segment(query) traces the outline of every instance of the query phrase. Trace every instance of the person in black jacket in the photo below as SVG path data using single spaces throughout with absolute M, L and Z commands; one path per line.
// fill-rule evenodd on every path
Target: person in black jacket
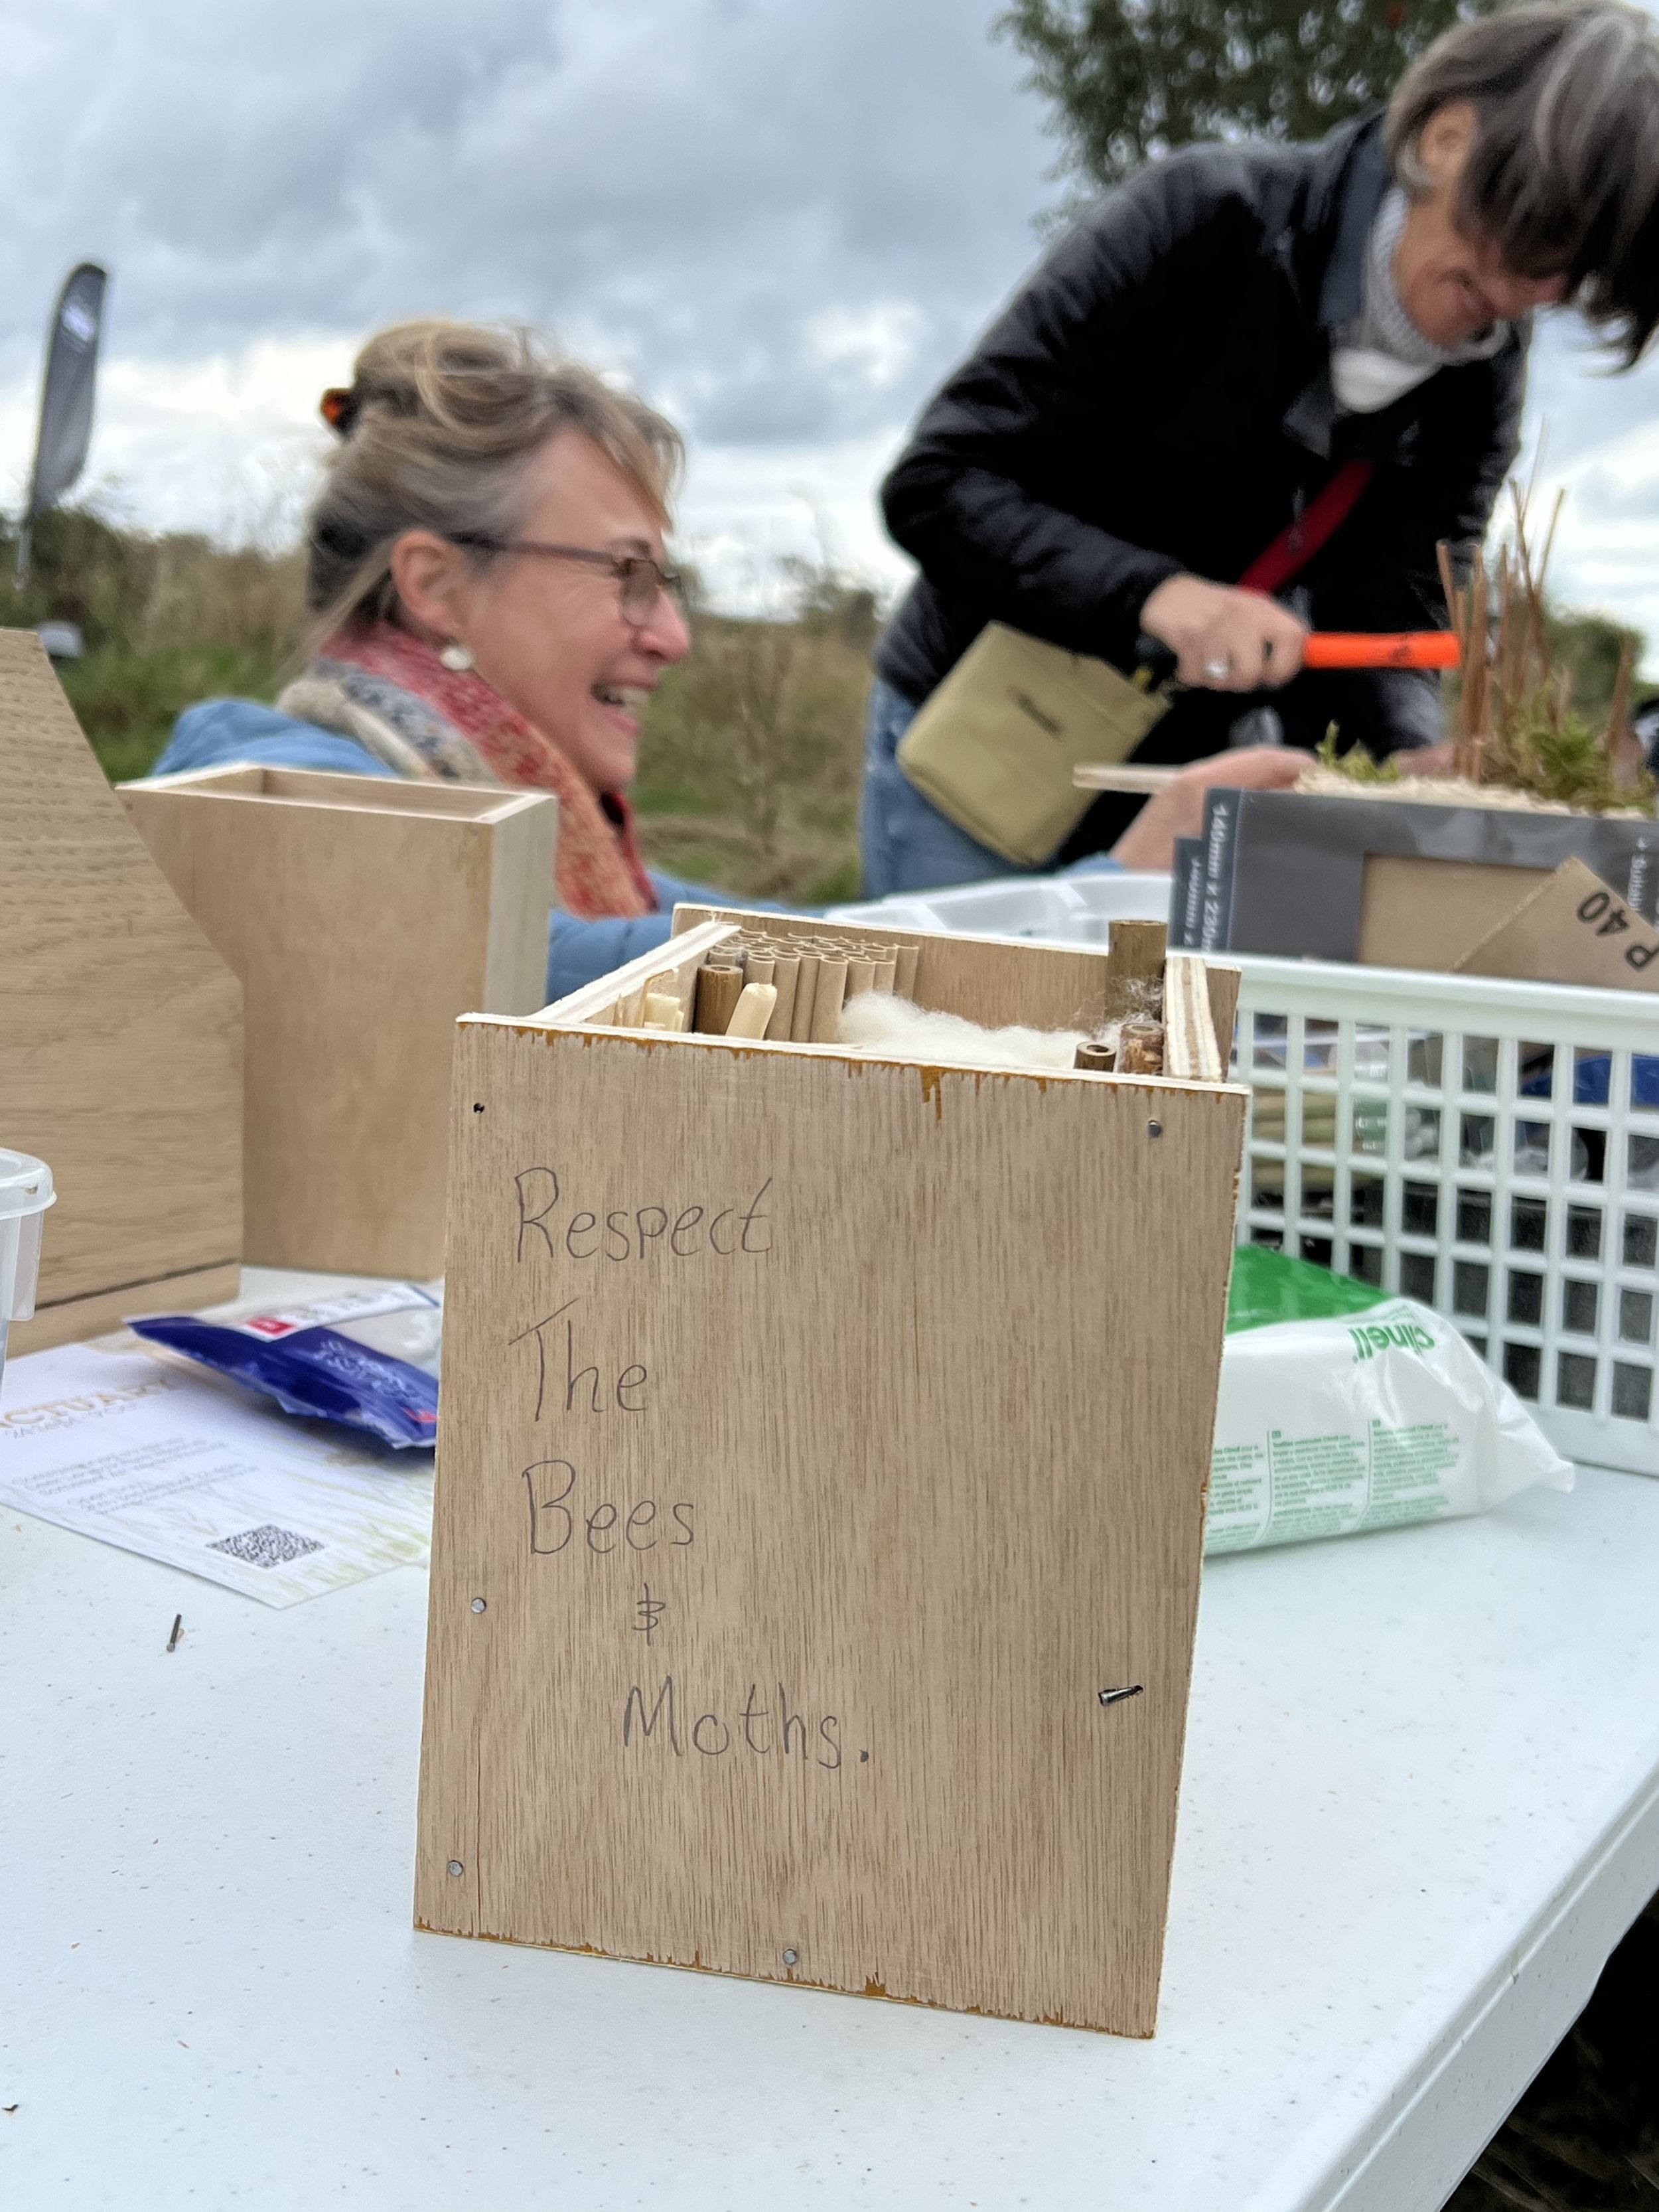
M 921 572 L 878 643 L 869 719 L 863 828 L 866 896 L 1015 872 L 910 787 L 893 752 L 913 715 L 990 620 L 1132 672 L 1153 642 L 1174 655 L 1185 691 L 1142 744 L 1138 759 L 1181 763 L 1260 742 L 1314 746 L 1329 726 L 1380 756 L 1434 745 L 1441 734 L 1437 680 L 1428 674 L 1299 672 L 1306 629 L 1395 631 L 1447 624 L 1436 545 L 1468 560 L 1517 450 L 1531 314 L 1540 306 L 1571 302 L 1634 363 L 1659 322 L 1659 43 L 1648 17 L 1613 0 L 1537 1 L 1453 28 L 1412 66 L 1383 113 L 1340 125 L 1318 145 L 1212 144 L 1174 154 L 1106 195 L 1074 226 L 930 404 L 883 489 L 887 526 Z M 1372 465 L 1357 505 L 1276 600 L 1236 581 L 1348 463 Z M 1110 848 L 1137 802 L 1105 795 L 1048 866 Z M 1169 821 L 1121 858 L 1167 866 Z M 1252 754 L 1228 781 L 1279 780 Z

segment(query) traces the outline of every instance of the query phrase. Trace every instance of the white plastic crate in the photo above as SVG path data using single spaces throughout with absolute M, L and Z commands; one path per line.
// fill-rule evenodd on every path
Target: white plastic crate
M 1171 900 L 1171 878 L 1164 873 L 1106 871 L 1094 875 L 1008 878 L 915 894 L 896 894 L 880 901 L 839 906 L 830 909 L 827 919 L 878 927 L 885 924 L 902 927 L 1070 945 L 1104 945 L 1112 918 L 1167 921 Z
M 1564 1454 L 1600 1464 L 1659 1474 L 1655 1340 L 1659 1300 L 1659 1006 L 1643 994 L 1245 957 L 1234 1072 L 1253 1091 L 1240 1201 L 1239 1240 L 1269 1244 L 1418 1299 L 1447 1316 L 1530 1405 Z
M 1565 1455 L 1593 1463 L 1659 1475 L 1659 1001 L 1647 995 L 1224 953 L 1243 971 L 1234 1072 L 1254 1092 L 1239 1202 L 1238 1239 L 1268 1244 L 1418 1299 L 1448 1316 L 1529 1404 Z M 1102 941 L 1110 921 L 1070 896 L 1114 878 L 1028 878 L 857 908 L 860 920 L 1070 943 Z

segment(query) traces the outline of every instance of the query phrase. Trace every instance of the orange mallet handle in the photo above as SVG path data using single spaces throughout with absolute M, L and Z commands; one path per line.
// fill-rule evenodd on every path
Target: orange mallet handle
M 1304 643 L 1304 665 L 1316 669 L 1440 669 L 1457 667 L 1460 658 L 1458 639 L 1450 630 L 1397 634 L 1310 633 Z

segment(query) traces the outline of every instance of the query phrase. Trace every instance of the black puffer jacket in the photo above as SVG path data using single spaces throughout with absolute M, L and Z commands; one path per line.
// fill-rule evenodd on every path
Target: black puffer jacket
M 1525 333 L 1515 334 L 1490 361 L 1441 370 L 1381 414 L 1337 416 L 1328 377 L 1330 331 L 1360 313 L 1366 237 L 1389 177 L 1378 116 L 1342 125 L 1316 146 L 1206 146 L 1173 155 L 1104 197 L 1071 230 L 931 404 L 883 490 L 888 528 L 922 570 L 877 648 L 878 672 L 912 701 L 925 699 L 989 619 L 1131 668 L 1144 600 L 1179 571 L 1234 581 L 1345 459 L 1371 456 L 1377 471 L 1350 519 L 1299 577 L 1316 629 L 1387 630 L 1445 625 L 1435 544 L 1478 541 L 1516 449 L 1524 385 Z M 1306 674 L 1256 701 L 1199 692 L 1185 695 L 1142 746 L 1144 759 L 1188 760 L 1221 749 L 1231 723 L 1254 703 L 1272 701 L 1292 743 L 1316 744 L 1335 718 L 1345 738 L 1383 751 L 1432 741 L 1439 732 L 1433 678 Z

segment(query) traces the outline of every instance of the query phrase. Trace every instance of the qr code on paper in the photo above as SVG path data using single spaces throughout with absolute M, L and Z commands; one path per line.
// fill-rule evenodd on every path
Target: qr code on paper
M 270 1570 L 323 1548 L 321 1542 L 268 1523 L 218 1540 L 210 1547 L 251 1565 Z

